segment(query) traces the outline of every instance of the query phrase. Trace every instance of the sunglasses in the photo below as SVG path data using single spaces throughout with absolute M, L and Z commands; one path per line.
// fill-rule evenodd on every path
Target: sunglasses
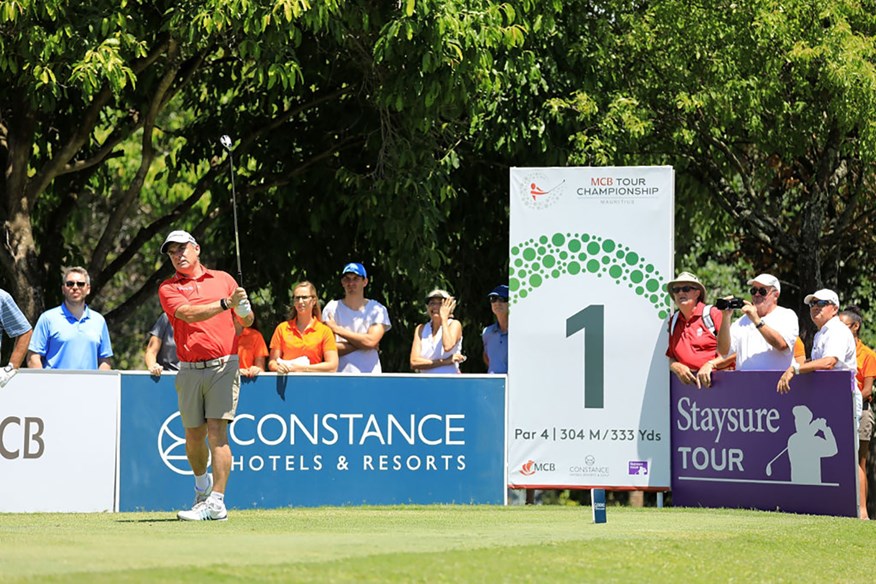
M 685 285 L 683 286 L 679 286 L 673 287 L 671 288 L 671 292 L 675 294 L 675 293 L 684 292 L 686 293 L 691 291 L 692 290 L 698 289 L 698 288 L 694 286 Z
M 84 288 L 87 284 L 86 282 L 82 281 L 65 281 L 65 286 L 69 288 L 79 287 L 80 288 Z
M 809 302 L 809 307 L 812 308 L 817 306 L 818 307 L 824 307 L 824 306 L 833 304 L 831 301 L 827 300 L 814 300 Z
M 487 298 L 489 298 L 490 303 L 500 302 L 504 303 L 508 303 L 508 298 L 503 297 L 496 295 L 491 295 Z
M 312 298 L 312 296 L 307 295 L 309 296 L 293 296 L 293 301 L 297 303 L 300 302 L 306 302 Z
M 749 291 L 752 297 L 753 296 L 759 295 L 763 296 L 767 296 L 769 294 L 769 290 L 767 288 L 763 287 L 752 287 Z

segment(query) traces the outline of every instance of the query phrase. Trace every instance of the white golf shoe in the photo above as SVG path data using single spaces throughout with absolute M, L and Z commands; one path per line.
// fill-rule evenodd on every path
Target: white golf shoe
M 212 498 L 206 500 L 195 504 L 191 510 L 186 510 L 178 512 L 177 516 L 179 520 L 186 521 L 223 521 L 227 520 L 227 511 L 225 505 Z

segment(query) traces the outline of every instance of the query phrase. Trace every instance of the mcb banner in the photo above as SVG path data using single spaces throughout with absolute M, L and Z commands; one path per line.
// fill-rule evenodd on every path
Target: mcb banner
M 682 384 L 673 377 L 671 386 L 673 471 L 672 486 L 673 504 L 679 506 L 729 507 L 856 517 L 858 512 L 857 433 L 855 429 L 853 391 L 858 391 L 851 371 L 826 371 L 793 377 L 789 394 L 778 394 L 775 387 L 782 372 L 715 372 L 712 389 L 700 389 Z
M 0 512 L 108 512 L 114 510 L 119 401 L 119 374 L 114 372 L 39 371 L 20 370 L 0 392 Z
M 608 167 L 600 168 L 512 168 L 510 172 L 510 268 L 511 309 L 509 351 L 509 483 L 516 487 L 569 487 L 586 486 L 668 488 L 670 483 L 669 410 L 669 376 L 665 354 L 667 343 L 666 324 L 671 308 L 665 284 L 672 279 L 674 175 L 671 167 Z
M 505 376 L 351 375 L 266 375 L 242 381 L 237 419 L 228 428 L 233 460 L 227 496 L 228 505 L 235 508 L 332 505 L 461 503 L 502 504 L 505 499 Z M 172 510 L 190 504 L 193 481 L 185 455 L 184 430 L 178 414 L 173 376 L 151 377 L 144 374 L 123 374 L 122 381 L 119 511 Z

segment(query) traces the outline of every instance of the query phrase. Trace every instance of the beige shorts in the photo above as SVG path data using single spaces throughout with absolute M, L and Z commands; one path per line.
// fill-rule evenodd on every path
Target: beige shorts
M 179 409 L 184 427 L 195 428 L 204 425 L 207 419 L 222 419 L 230 422 L 234 420 L 238 401 L 240 382 L 238 356 L 228 356 L 227 361 L 217 366 L 201 368 L 190 368 L 183 362 L 176 376 L 176 385 Z
M 865 403 L 859 425 L 859 441 L 870 441 L 873 434 L 874 424 L 874 416 L 869 403 Z

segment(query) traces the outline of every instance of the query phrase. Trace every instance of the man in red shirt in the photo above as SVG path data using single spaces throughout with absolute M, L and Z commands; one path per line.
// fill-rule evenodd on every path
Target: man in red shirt
M 678 313 L 670 319 L 671 326 L 669 344 L 666 354 L 670 362 L 670 370 L 685 384 L 701 386 L 695 372 L 707 362 L 718 357 L 716 332 L 720 327 L 723 315 L 721 311 L 714 307 L 710 309 L 708 315 L 704 318 L 705 300 L 705 288 L 696 276 L 688 272 L 684 272 L 666 285 L 678 309 Z
M 167 237 L 160 252 L 169 256 L 177 273 L 159 286 L 159 300 L 173 327 L 180 367 L 176 380 L 179 408 L 186 434 L 186 453 L 195 477 L 195 503 L 191 510 L 179 511 L 179 520 L 226 520 L 227 516 L 224 496 L 231 467 L 231 451 L 227 438 L 227 423 L 234 420 L 237 405 L 240 381 L 237 352 L 238 336 L 243 327 L 249 327 L 255 319 L 245 292 L 228 273 L 205 268 L 200 262 L 200 248 L 193 236 L 184 231 L 173 231 Z M 207 473 L 208 455 L 212 455 L 212 475 Z

